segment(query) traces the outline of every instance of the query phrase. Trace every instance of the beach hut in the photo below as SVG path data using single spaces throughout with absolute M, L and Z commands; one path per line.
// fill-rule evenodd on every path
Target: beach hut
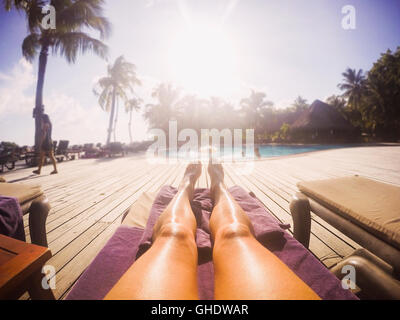
M 291 125 L 291 135 L 293 141 L 304 142 L 313 142 L 317 143 L 326 142 L 330 143 L 339 142 L 348 142 L 356 140 L 359 135 L 356 129 L 333 107 L 317 99 L 308 109 L 304 111 L 296 121 Z

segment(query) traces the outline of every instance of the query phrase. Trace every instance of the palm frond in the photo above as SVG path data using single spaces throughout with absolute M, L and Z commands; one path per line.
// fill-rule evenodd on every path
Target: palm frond
M 104 88 L 104 90 L 99 94 L 99 98 L 98 101 L 100 106 L 104 111 L 109 112 L 111 108 L 112 98 L 112 94 L 113 88 L 111 87 L 106 87 L 108 88 Z
M 108 76 L 100 78 L 97 82 L 97 85 L 102 89 L 104 89 L 110 87 L 114 85 L 114 82 L 112 78 Z
M 117 97 L 120 97 L 124 102 L 128 101 L 128 97 L 123 87 L 119 86 L 115 86 L 116 92 Z
M 30 1 L 26 1 L 26 5 L 24 6 L 24 10 L 26 14 L 27 18 L 27 22 L 29 31 L 32 33 L 37 32 L 35 33 L 39 33 L 41 29 L 41 23 L 43 18 L 42 9 L 43 7 L 47 5 L 47 1 L 43 0 L 32 0 Z
M 53 44 L 52 48 L 54 54 L 58 53 L 66 58 L 69 63 L 74 63 L 76 59 L 78 53 L 84 54 L 88 51 L 91 51 L 100 57 L 104 59 L 108 56 L 108 47 L 99 40 L 91 37 L 87 34 L 82 32 L 70 32 L 68 33 L 57 33 L 52 36 Z
M 339 84 L 338 87 L 340 90 L 345 91 L 345 92 L 350 91 L 354 88 L 353 85 L 352 85 L 345 83 L 341 83 L 343 84 Z
M 9 11 L 14 8 L 18 10 L 25 10 L 27 3 L 27 1 L 23 0 L 3 0 L 3 6 L 6 11 Z
M 75 32 L 82 31 L 83 28 L 89 28 L 100 32 L 101 39 L 107 38 L 111 32 L 111 25 L 107 18 L 103 17 L 103 8 L 104 0 L 77 0 L 74 2 L 64 0 L 54 1 L 53 2 L 57 12 L 57 28 L 63 32 Z
M 141 99 L 134 98 L 127 100 L 125 103 L 125 108 L 126 112 L 128 112 L 133 111 L 131 110 L 139 111 L 143 102 L 143 100 Z
M 37 55 L 40 48 L 40 35 L 35 33 L 31 33 L 23 40 L 22 47 L 22 51 L 23 55 L 28 61 L 32 62 L 32 61 L 36 56 Z

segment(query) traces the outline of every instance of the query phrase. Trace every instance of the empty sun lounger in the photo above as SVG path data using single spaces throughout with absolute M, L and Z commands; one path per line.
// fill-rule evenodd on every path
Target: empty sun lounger
M 291 211 L 294 223 L 294 235 L 304 246 L 308 247 L 310 238 L 311 219 L 310 212 L 311 211 L 370 252 L 365 255 L 354 254 L 344 260 L 358 268 L 361 276 L 370 274 L 376 276 L 376 268 L 383 270 L 388 277 L 384 276 L 380 277 L 382 287 L 392 287 L 386 298 L 400 298 L 400 244 L 400 187 L 375 181 L 358 176 L 350 177 L 298 183 L 300 193 L 296 194 L 291 204 Z M 372 287 L 367 282 L 366 287 Z M 380 282 L 375 280 L 371 277 L 371 281 Z
M 47 247 L 46 225 L 46 221 L 50 206 L 47 198 L 39 186 L 32 186 L 10 183 L 0 183 L 0 195 L 17 198 L 22 210 L 23 214 L 29 214 L 29 225 L 31 241 L 34 244 Z
M 157 197 L 147 194 L 140 197 L 125 216 L 122 224 L 78 280 L 68 295 L 66 300 L 103 299 L 126 271 L 151 245 L 153 227 L 160 215 L 176 193 L 177 189 L 167 186 L 162 188 Z M 340 281 L 306 249 L 286 231 L 289 226 L 280 224 L 267 210 L 258 199 L 248 193 L 240 187 L 233 187 L 229 191 L 247 213 L 253 224 L 256 238 L 286 264 L 323 299 L 358 299 L 348 290 L 343 289 Z M 209 190 L 203 189 L 195 190 L 195 195 L 192 205 L 198 224 L 196 240 L 199 254 L 198 276 L 199 298 L 207 300 L 214 299 L 214 284 L 212 256 L 212 246 L 208 226 L 212 205 Z
M 68 160 L 69 158 L 68 148 L 69 142 L 68 140 L 60 140 L 57 147 L 55 151 L 55 157 L 59 163 L 65 160 Z
M 113 157 L 116 155 L 125 156 L 125 153 L 124 148 L 122 144 L 118 142 L 111 142 L 104 150 L 106 155 L 107 153 L 108 157 Z

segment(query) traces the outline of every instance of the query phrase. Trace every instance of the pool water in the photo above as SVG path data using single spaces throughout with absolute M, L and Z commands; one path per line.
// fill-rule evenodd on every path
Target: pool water
M 316 151 L 327 150 L 352 147 L 349 145 L 277 145 L 259 145 L 258 147 L 261 158 L 269 158 L 292 155 Z M 246 147 L 244 145 L 243 148 L 233 148 L 221 147 L 220 151 L 218 154 L 217 149 L 213 148 L 214 157 L 221 159 L 237 159 L 248 160 L 256 158 L 251 150 L 246 151 Z M 193 161 L 200 160 L 208 160 L 209 156 L 208 147 L 206 148 L 201 148 L 199 152 L 190 151 L 189 153 L 175 152 L 170 150 L 165 153 L 170 157 L 171 157 Z
M 259 147 L 260 154 L 262 158 L 266 158 L 284 156 L 305 153 L 315 151 L 327 150 L 334 149 L 349 147 L 344 145 L 263 145 Z

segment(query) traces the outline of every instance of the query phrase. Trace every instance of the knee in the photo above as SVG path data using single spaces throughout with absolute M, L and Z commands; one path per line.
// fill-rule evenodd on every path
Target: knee
M 221 228 L 220 229 L 216 234 L 215 240 L 221 240 L 225 241 L 230 240 L 242 238 L 247 238 L 252 236 L 252 234 L 251 230 L 249 226 L 243 223 L 238 222 L 232 223 L 231 223 Z
M 171 238 L 182 241 L 189 241 L 193 240 L 194 242 L 194 235 L 192 230 L 186 226 L 182 224 L 173 222 L 169 222 L 162 226 L 159 231 L 158 234 L 159 237 L 167 238 Z

